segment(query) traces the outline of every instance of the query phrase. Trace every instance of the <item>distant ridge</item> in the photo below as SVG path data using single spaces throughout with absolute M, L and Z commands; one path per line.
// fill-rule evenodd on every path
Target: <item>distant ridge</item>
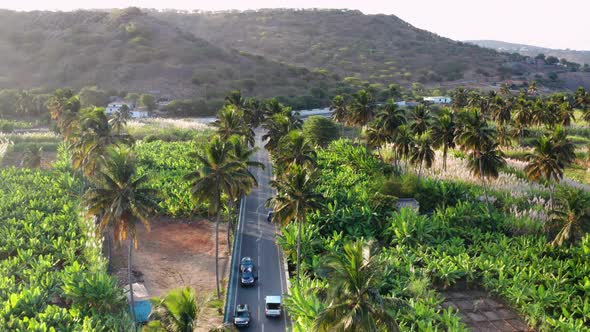
M 498 51 L 511 53 L 516 52 L 524 55 L 533 57 L 541 53 L 545 54 L 547 56 L 554 56 L 560 59 L 564 58 L 569 61 L 581 64 L 590 64 L 590 50 L 553 49 L 523 44 L 511 43 L 493 40 L 467 40 L 466 43 L 474 44 L 479 46 L 493 49 Z

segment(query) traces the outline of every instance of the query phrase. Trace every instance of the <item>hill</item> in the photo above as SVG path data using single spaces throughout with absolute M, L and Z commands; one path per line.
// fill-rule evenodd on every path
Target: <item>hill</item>
M 563 58 L 571 62 L 582 64 L 590 64 L 590 51 L 581 50 L 559 49 L 552 49 L 529 45 L 504 42 L 492 40 L 470 40 L 465 42 L 492 49 L 502 52 L 507 52 L 511 53 L 515 52 L 527 56 L 534 57 L 541 53 L 547 56 L 553 56 L 559 59 Z
M 451 40 L 415 27 L 393 15 L 365 15 L 358 11 L 340 10 L 304 10 L 271 9 L 245 12 L 200 12 L 192 13 L 168 11 L 150 13 L 216 45 L 259 54 L 274 60 L 307 67 L 317 71 L 335 73 L 341 78 L 349 77 L 385 83 L 397 82 L 402 83 L 418 82 L 425 83 L 460 80 L 466 78 L 484 80 L 489 76 L 496 75 L 501 64 L 508 60 L 508 56 L 491 50 Z
M 195 97 L 210 100 L 220 100 L 229 90 L 239 88 L 247 93 L 265 97 L 276 96 L 296 96 L 309 95 L 311 89 L 320 84 L 334 86 L 336 82 L 332 78 L 310 71 L 305 68 L 280 63 L 246 52 L 222 48 L 186 32 L 139 9 L 130 8 L 125 10 L 104 11 L 48 12 L 26 12 L 0 11 L 0 89 L 44 87 L 49 89 L 65 86 L 77 88 L 96 85 L 103 89 L 113 91 L 152 92 L 175 97 Z

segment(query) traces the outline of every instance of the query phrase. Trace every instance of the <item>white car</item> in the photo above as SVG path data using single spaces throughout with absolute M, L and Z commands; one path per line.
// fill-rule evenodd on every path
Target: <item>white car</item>
M 282 307 L 281 296 L 266 296 L 265 299 L 265 315 L 268 317 L 280 317 L 282 312 Z

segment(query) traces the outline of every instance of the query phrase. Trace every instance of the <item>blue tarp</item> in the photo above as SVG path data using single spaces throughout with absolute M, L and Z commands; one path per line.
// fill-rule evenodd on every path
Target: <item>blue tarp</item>
M 146 301 L 136 301 L 135 304 L 135 311 L 136 321 L 140 323 L 146 322 L 148 321 L 148 317 L 151 311 L 151 304 L 149 300 L 144 300 Z

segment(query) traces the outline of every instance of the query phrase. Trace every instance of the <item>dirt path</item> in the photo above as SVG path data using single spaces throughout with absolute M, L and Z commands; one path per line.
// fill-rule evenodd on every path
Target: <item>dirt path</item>
M 138 247 L 133 253 L 133 270 L 140 272 L 139 280 L 142 280 L 151 296 L 163 296 L 171 289 L 184 286 L 190 286 L 203 295 L 215 296 L 215 224 L 205 220 L 196 221 L 189 223 L 166 218 L 159 218 L 150 220 L 151 232 L 147 232 L 145 228 L 140 226 L 137 231 Z M 225 224 L 221 224 L 219 233 L 220 243 L 220 277 L 222 288 L 226 283 L 229 257 L 227 250 Z M 126 276 L 126 247 L 115 248 L 115 254 L 113 258 L 113 270 L 119 276 Z M 199 323 L 205 331 L 222 323 L 223 317 L 212 308 L 208 308 Z M 127 280 L 123 277 L 123 284 Z
M 461 291 L 448 291 L 441 293 L 445 299 L 442 305 L 445 308 L 451 307 L 458 310 L 462 320 L 472 332 L 498 332 L 526 332 L 535 330 L 529 328 L 523 320 L 510 308 L 501 302 L 488 296 L 485 292 L 473 290 L 463 290 Z

